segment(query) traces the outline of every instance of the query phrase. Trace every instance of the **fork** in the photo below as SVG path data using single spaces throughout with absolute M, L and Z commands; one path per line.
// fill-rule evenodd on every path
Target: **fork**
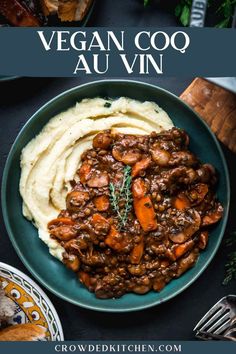
M 197 324 L 193 330 L 197 332 L 205 332 L 214 334 L 219 335 L 225 335 L 228 331 L 232 330 L 236 331 L 236 295 L 229 295 L 224 297 L 215 304 L 203 317 Z
M 228 341 L 236 341 L 236 337 L 228 335 L 222 335 L 210 333 L 208 332 L 200 331 L 196 333 L 196 338 L 198 338 L 205 341 L 213 340 Z

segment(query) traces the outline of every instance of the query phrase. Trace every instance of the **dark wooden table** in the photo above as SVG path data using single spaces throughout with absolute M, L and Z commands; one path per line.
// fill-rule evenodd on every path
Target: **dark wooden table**
M 83 309 L 70 304 L 58 298 L 44 289 L 55 306 L 63 325 L 66 340 L 84 340 L 88 339 L 115 340 L 143 339 L 148 340 L 189 340 L 194 339 L 192 331 L 195 323 L 206 311 L 213 304 L 224 295 L 231 293 L 236 293 L 236 281 L 225 287 L 221 285 L 224 275 L 224 266 L 226 259 L 227 250 L 223 242 L 219 250 L 208 268 L 193 285 L 177 297 L 166 303 L 144 311 L 134 313 L 120 314 L 99 313 Z M 64 79 L 60 78 L 54 79 L 20 79 L 10 82 L 0 84 L 1 93 L 0 98 L 0 169 L 2 173 L 9 150 L 19 131 L 32 114 L 46 102 L 63 91 L 87 81 L 72 78 Z M 0 261 L 10 264 L 30 275 L 14 251 L 7 234 L 1 216 L 0 221 Z M 235 212 L 236 208 L 236 188 L 235 184 L 236 176 L 236 156 L 223 146 L 223 149 L 228 163 L 232 184 L 232 197 L 231 210 L 228 223 L 227 232 L 236 228 Z M 158 85 L 178 95 L 187 87 L 191 79 L 176 78 L 158 79 L 152 78 L 146 81 Z
M 232 282 L 229 286 L 225 287 L 221 285 L 224 275 L 224 267 L 227 251 L 223 243 L 210 265 L 197 281 L 189 288 L 177 297 L 166 303 L 144 311 L 125 314 L 112 314 L 89 311 L 73 305 L 64 301 L 45 290 L 57 310 L 62 323 L 66 340 L 171 340 L 194 340 L 192 330 L 196 322 L 206 311 L 213 304 L 224 295 L 231 293 L 236 293 L 236 282 Z M 19 131 L 34 112 L 50 99 L 67 89 L 87 81 L 79 79 L 55 79 L 20 79 L 6 83 L 0 83 L 0 166 L 1 176 L 9 150 Z M 153 0 L 153 6 L 143 9 L 143 0 L 97 0 L 94 11 L 88 23 L 91 26 L 118 26 L 122 27 L 129 26 L 176 26 L 180 24 L 172 13 L 178 0 Z M 0 261 L 7 263 L 30 275 L 16 254 L 10 242 L 0 212 Z M 191 80 L 187 78 L 174 78 L 162 79 L 153 78 L 143 80 L 160 86 L 178 95 L 187 87 Z M 231 210 L 226 234 L 236 228 L 236 219 L 233 214 L 236 209 L 236 185 L 232 183 L 232 197 Z M 236 157 L 228 149 L 223 147 L 230 171 L 231 181 L 236 181 Z M 211 16 L 206 24 L 211 25 Z

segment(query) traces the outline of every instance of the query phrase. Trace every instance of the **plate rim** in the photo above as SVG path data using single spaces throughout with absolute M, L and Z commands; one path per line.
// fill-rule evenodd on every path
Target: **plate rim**
M 75 305 L 91 310 L 102 312 L 117 313 L 140 311 L 156 306 L 168 301 L 181 293 L 196 281 L 209 265 L 213 259 L 218 250 L 224 235 L 228 219 L 231 191 L 229 173 L 225 157 L 219 142 L 216 137 L 207 124 L 196 112 L 179 97 L 171 92 L 156 85 L 141 81 L 125 79 L 102 79 L 88 82 L 80 85 L 77 85 L 60 93 L 45 103 L 34 113 L 30 117 L 20 130 L 15 139 L 8 154 L 5 164 L 2 177 L 1 202 L 4 223 L 9 237 L 17 254 L 30 273 L 46 288 L 54 294 L 64 300 Z M 189 111 L 197 117 L 200 122 L 207 130 L 214 142 L 223 165 L 226 183 L 226 201 L 224 218 L 222 222 L 222 225 L 214 251 L 211 254 L 209 258 L 202 267 L 184 286 L 162 299 L 155 300 L 148 304 L 138 306 L 125 309 L 105 307 L 101 308 L 93 305 L 88 305 L 72 299 L 65 295 L 61 294 L 42 279 L 40 275 L 33 269 L 25 258 L 22 252 L 18 246 L 10 226 L 6 209 L 2 207 L 6 205 L 5 200 L 7 182 L 7 178 L 9 171 L 10 161 L 14 153 L 14 150 L 19 137 L 27 126 L 31 124 L 31 123 L 40 112 L 62 97 L 72 93 L 78 89 L 95 85 L 100 85 L 107 84 L 111 85 L 117 83 L 127 83 L 133 85 L 145 86 L 162 92 L 170 96 L 175 101 L 179 102 Z
M 26 274 L 20 270 L 15 267 L 8 264 L 4 262 L 0 262 L 0 268 L 2 268 L 4 269 L 12 272 L 19 276 L 25 280 L 33 286 L 47 302 L 49 306 L 52 311 L 58 326 L 59 331 L 61 339 L 60 340 L 60 341 L 64 341 L 64 335 L 62 325 L 60 319 L 56 310 L 52 302 L 42 288 L 32 279 Z

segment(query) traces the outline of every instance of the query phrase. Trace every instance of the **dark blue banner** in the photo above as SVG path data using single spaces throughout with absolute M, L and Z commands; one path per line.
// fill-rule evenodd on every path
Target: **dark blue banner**
M 209 28 L 205 29 L 193 28 L 137 28 L 58 28 L 0 28 L 0 44 L 1 48 L 0 63 L 0 76 L 7 76 L 11 75 L 24 76 L 70 77 L 85 76 L 114 76 L 118 77 L 173 76 L 236 76 L 236 53 L 235 49 L 236 31 L 232 29 L 220 29 Z
M 207 342 L 195 341 L 167 342 L 156 341 L 148 342 L 140 341 L 124 342 L 120 341 L 113 342 L 109 341 L 105 342 L 97 341 L 93 341 L 89 342 L 28 342 L 0 343 L 0 352 L 6 354 L 18 353 L 31 354 L 39 354 L 46 353 L 44 354 L 67 353 L 82 353 L 86 354 L 93 353 L 95 354 L 100 353 L 144 353 L 171 353 L 194 354 L 202 353 L 203 354 L 235 354 L 236 348 L 236 343 L 228 341 L 211 341 Z

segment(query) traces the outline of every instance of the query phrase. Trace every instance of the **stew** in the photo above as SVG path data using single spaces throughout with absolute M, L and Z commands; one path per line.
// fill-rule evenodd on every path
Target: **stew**
M 174 278 L 178 277 L 196 264 L 200 252 L 207 246 L 210 227 L 221 219 L 224 210 L 214 194 L 217 181 L 216 171 L 212 165 L 202 163 L 189 149 L 189 138 L 185 131 L 173 127 L 171 130 L 142 136 L 121 134 L 103 130 L 93 138 L 93 147 L 83 153 L 81 166 L 77 172 L 78 176 L 71 183 L 72 188 L 66 199 L 66 209 L 61 211 L 57 219 L 51 221 L 48 225 L 50 236 L 58 241 L 64 248 L 63 262 L 78 275 L 80 281 L 99 298 L 117 298 L 129 292 L 144 294 L 151 290 L 160 291 Z

